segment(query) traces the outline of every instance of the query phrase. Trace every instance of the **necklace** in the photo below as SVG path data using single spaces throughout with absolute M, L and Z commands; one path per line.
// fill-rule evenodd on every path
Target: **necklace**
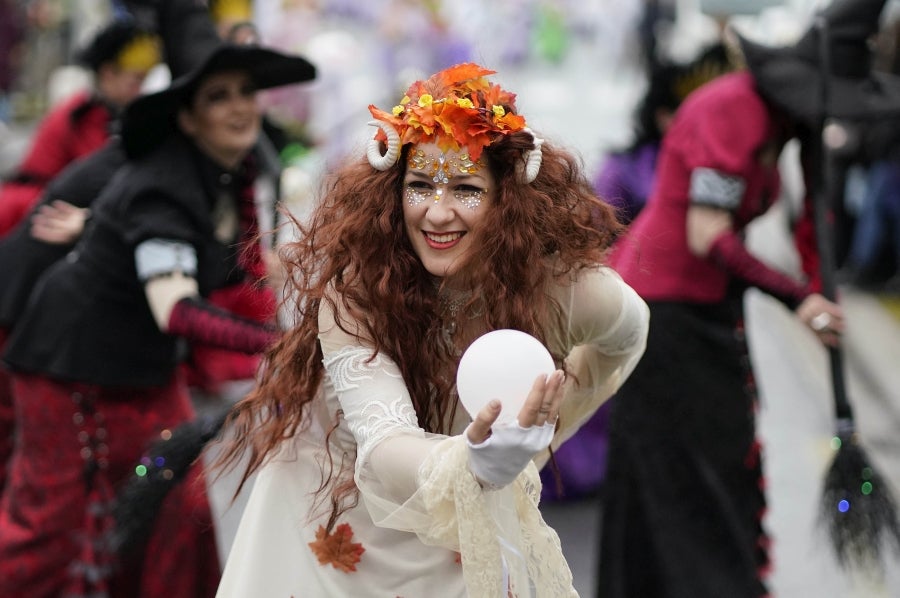
M 459 293 L 456 297 L 450 298 L 448 292 L 442 295 L 439 295 L 439 299 L 442 311 L 450 316 L 451 319 L 456 317 L 463 305 L 467 303 L 471 297 L 471 293 Z
M 435 288 L 440 308 L 440 315 L 443 321 L 441 332 L 442 337 L 447 347 L 457 352 L 453 342 L 453 338 L 458 328 L 458 315 L 463 306 L 467 304 L 472 296 L 472 292 L 457 291 L 449 289 L 442 289 L 440 279 L 434 279 L 433 284 Z
M 445 314 L 444 323 L 442 330 L 444 341 L 450 346 L 453 344 L 452 339 L 456 332 L 459 324 L 457 320 L 460 309 L 470 300 L 471 293 L 452 293 L 452 299 L 449 293 L 439 295 L 439 299 L 442 313 Z

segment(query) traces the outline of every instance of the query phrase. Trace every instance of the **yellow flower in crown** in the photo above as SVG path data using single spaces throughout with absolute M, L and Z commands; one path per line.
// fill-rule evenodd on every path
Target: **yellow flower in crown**
M 435 142 L 442 151 L 458 151 L 464 147 L 473 161 L 478 160 L 484 148 L 499 136 L 522 130 L 526 127 L 525 118 L 516 114 L 515 95 L 488 81 L 485 76 L 496 73 L 471 62 L 447 68 L 424 81 L 416 81 L 409 88 L 401 102 L 388 113 L 372 105 L 368 106 L 371 114 L 377 120 L 392 126 L 396 131 L 402 144 Z M 375 139 L 384 140 L 388 137 L 380 130 Z

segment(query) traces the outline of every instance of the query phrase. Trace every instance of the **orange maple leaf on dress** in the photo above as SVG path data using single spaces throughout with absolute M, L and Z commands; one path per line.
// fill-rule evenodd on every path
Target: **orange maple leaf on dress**
M 353 531 L 349 524 L 345 523 L 337 526 L 330 535 L 321 524 L 316 533 L 316 540 L 308 544 L 321 565 L 330 564 L 335 568 L 347 573 L 356 571 L 356 564 L 360 562 L 361 556 L 365 551 L 361 543 L 352 543 Z

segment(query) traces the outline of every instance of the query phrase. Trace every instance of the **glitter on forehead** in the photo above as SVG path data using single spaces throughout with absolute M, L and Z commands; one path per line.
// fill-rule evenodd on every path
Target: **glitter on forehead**
M 417 148 L 411 151 L 407 160 L 408 168 L 425 172 L 432 177 L 433 183 L 444 184 L 449 183 L 449 177 L 457 173 L 461 175 L 471 175 L 477 173 L 482 167 L 482 161 L 472 161 L 467 153 L 452 154 L 448 157 L 444 152 L 440 152 L 436 158 Z

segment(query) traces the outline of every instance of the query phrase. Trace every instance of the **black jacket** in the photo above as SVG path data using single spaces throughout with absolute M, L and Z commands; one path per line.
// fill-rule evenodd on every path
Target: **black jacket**
M 93 205 L 93 218 L 80 243 L 62 260 L 53 265 L 38 281 L 26 310 L 11 333 L 3 360 L 14 370 L 44 375 L 61 380 L 121 387 L 146 387 L 166 384 L 185 349 L 177 338 L 160 331 L 147 304 L 143 283 L 137 277 L 134 254 L 137 246 L 147 239 L 158 238 L 188 242 L 196 249 L 198 260 L 197 278 L 202 296 L 245 276 L 237 267 L 237 238 L 223 244 L 214 235 L 212 208 L 218 195 L 248 183 L 236 173 L 228 173 L 203 156 L 189 141 L 177 134 L 153 152 L 120 168 Z
M 65 257 L 73 245 L 50 244 L 34 239 L 30 234 L 31 218 L 41 206 L 59 199 L 81 208 L 89 208 L 116 171 L 125 163 L 125 156 L 117 138 L 113 138 L 103 148 L 71 164 L 48 185 L 40 201 L 18 226 L 0 240 L 0 328 L 11 328 L 21 315 L 30 294 L 41 274 L 54 263 Z

